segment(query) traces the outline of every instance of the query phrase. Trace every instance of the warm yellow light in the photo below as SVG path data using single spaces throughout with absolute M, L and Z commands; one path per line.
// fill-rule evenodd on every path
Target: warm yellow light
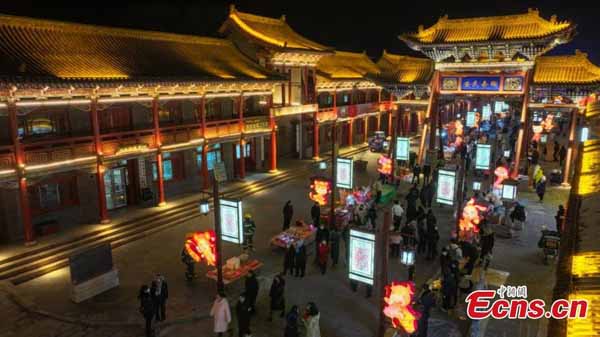
M 255 30 L 248 25 L 239 18 L 236 13 L 231 13 L 230 18 L 241 28 L 254 37 L 269 43 L 272 44 L 276 45 L 280 47 L 285 47 L 285 42 L 274 39 L 263 34 Z
M 198 146 L 198 145 L 203 143 L 204 139 L 202 138 L 198 138 L 200 139 L 194 139 L 187 142 L 162 146 L 161 149 L 166 150 L 170 150 L 182 148 L 189 146 Z
M 581 196 L 585 196 L 600 191 L 600 140 L 588 140 L 583 143 L 583 150 L 581 156 L 582 163 L 580 172 L 576 172 L 576 177 L 579 176 L 578 189 L 574 192 Z
M 15 173 L 15 170 L 13 169 L 8 169 L 6 170 L 0 170 L 0 175 L 7 175 Z
M 569 300 L 586 300 L 588 304 L 587 308 L 588 310 L 586 318 L 570 319 L 567 320 L 567 331 L 566 336 L 571 337 L 583 337 L 600 336 L 600 290 L 580 290 L 569 294 Z
M 54 162 L 45 164 L 35 165 L 29 165 L 24 168 L 28 171 L 34 171 L 36 170 L 52 168 L 62 166 L 66 166 L 81 163 L 88 161 L 94 161 L 96 160 L 96 156 L 91 156 L 89 157 L 85 157 L 67 160 Z
M 600 252 L 588 252 L 575 255 L 572 258 L 572 275 L 576 277 L 600 277 Z
M 132 102 L 149 101 L 153 100 L 153 97 L 147 96 L 127 96 L 123 97 L 105 98 L 103 98 L 98 99 L 99 104 L 100 103 L 113 103 L 128 102 Z
M 89 104 L 91 102 L 90 99 L 68 99 L 64 100 L 50 100 L 24 101 L 20 101 L 16 102 L 17 107 L 26 107 L 49 106 L 73 105 Z

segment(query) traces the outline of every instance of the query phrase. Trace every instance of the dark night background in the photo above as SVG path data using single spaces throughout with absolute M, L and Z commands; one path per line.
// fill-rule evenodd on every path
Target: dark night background
M 235 1 L 202 0 L 188 1 L 177 0 L 165 1 L 152 0 L 142 1 L 88 1 L 48 1 L 2 0 L 0 4 L 0 13 L 94 24 L 144 29 L 209 36 L 217 36 L 217 30 L 228 14 L 228 5 L 233 2 L 239 10 L 265 16 L 278 17 L 284 13 L 290 25 L 298 32 L 308 38 L 340 50 L 359 51 L 366 50 L 371 57 L 378 58 L 384 48 L 393 53 L 414 54 L 397 37 L 400 33 L 416 31 L 419 24 L 430 26 L 442 15 L 448 14 L 450 18 L 511 14 L 527 12 L 527 8 L 538 8 L 542 16 L 547 19 L 555 13 L 559 20 L 570 20 L 576 24 L 578 34 L 571 43 L 556 48 L 551 54 L 572 54 L 575 48 L 587 52 L 594 63 L 600 66 L 600 47 L 597 43 L 600 30 L 600 2 L 596 1 L 516 1 L 512 0 L 496 1 L 465 1 L 401 0 L 389 1 L 371 0 L 333 1 L 329 0 L 313 1 L 261 1 L 257 0 Z

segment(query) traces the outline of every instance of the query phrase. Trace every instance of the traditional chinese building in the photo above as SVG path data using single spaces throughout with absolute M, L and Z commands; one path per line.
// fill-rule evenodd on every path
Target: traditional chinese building
M 247 170 L 262 167 L 275 168 L 275 152 L 267 148 L 256 149 L 247 146 L 245 139 L 263 134 L 275 135 L 271 109 L 273 86 L 283 83 L 281 76 L 266 69 L 243 54 L 228 40 L 125 29 L 119 29 L 0 15 L 0 129 L 9 131 L 0 133 L 0 236 L 2 241 L 24 238 L 26 242 L 33 242 L 35 235 L 79 224 L 109 221 L 109 211 L 130 205 L 165 204 L 171 191 L 189 188 L 196 190 L 209 185 L 209 172 L 217 162 L 224 162 L 229 176 L 243 178 Z

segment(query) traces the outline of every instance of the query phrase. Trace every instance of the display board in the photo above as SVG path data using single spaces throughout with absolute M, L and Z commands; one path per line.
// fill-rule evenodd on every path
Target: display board
M 491 152 L 491 146 L 488 144 L 477 144 L 476 147 L 476 153 L 475 168 L 481 170 L 487 170 L 490 168 Z
M 242 216 L 243 212 L 242 201 L 237 200 L 219 199 L 221 231 L 221 240 L 238 244 L 243 244 L 243 218 Z
M 469 111 L 468 113 L 467 111 L 466 122 L 466 126 L 469 127 L 474 127 L 476 123 L 475 124 L 476 118 L 476 112 L 474 111 Z
M 516 200 L 517 191 L 517 187 L 516 185 L 508 184 L 503 184 L 502 189 L 502 193 L 501 197 L 505 200 L 512 201 Z
M 448 170 L 440 169 L 438 172 L 438 181 L 436 201 L 441 204 L 453 205 L 454 201 L 455 192 L 456 172 Z
M 400 160 L 407 161 L 409 160 L 410 144 L 410 139 L 407 137 L 397 137 L 396 140 L 396 146 L 395 150 L 396 160 Z
M 353 189 L 353 158 L 344 158 L 338 157 L 336 163 L 336 187 L 346 189 Z
M 375 269 L 375 235 L 372 233 L 350 229 L 349 269 L 348 273 L 350 279 L 371 285 L 373 284 Z
M 487 104 L 483 106 L 482 111 L 482 119 L 483 121 L 490 120 L 491 118 L 492 111 L 491 109 L 491 105 L 489 104 Z
M 110 272 L 113 268 L 112 249 L 110 243 L 106 243 L 73 255 L 69 257 L 69 265 L 72 284 L 76 285 L 94 278 L 100 275 Z

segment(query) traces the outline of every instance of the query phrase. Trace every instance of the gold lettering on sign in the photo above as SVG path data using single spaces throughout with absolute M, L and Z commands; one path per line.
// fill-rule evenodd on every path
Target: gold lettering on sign
M 120 148 L 116 151 L 115 155 L 120 155 L 124 154 L 133 153 L 144 152 L 149 150 L 149 148 L 148 144 L 132 144 L 130 145 L 126 145 L 118 147 Z

